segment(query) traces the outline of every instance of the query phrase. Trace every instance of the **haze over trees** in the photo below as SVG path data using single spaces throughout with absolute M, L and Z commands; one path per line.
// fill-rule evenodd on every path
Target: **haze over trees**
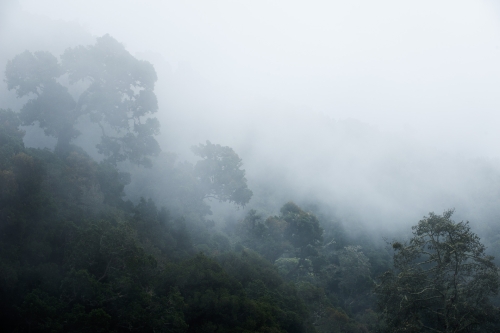
M 392 248 L 385 247 L 368 233 L 353 228 L 322 200 L 323 193 L 311 194 L 307 200 L 291 191 L 294 187 L 272 189 L 283 183 L 266 181 L 277 175 L 270 172 L 267 179 L 250 181 L 250 169 L 234 148 L 205 140 L 192 148 L 196 162 L 184 161 L 170 152 L 161 152 L 158 137 L 161 123 L 153 117 L 158 109 L 155 70 L 149 62 L 136 59 L 117 40 L 106 34 L 91 45 L 68 48 L 59 58 L 45 51 L 24 51 L 9 61 L 5 71 L 8 88 L 27 101 L 18 111 L 0 109 L 0 318 L 7 331 L 96 332 L 327 332 L 467 331 L 496 332 L 500 327 L 498 307 L 494 305 L 498 284 L 498 270 L 482 242 L 467 223 L 453 223 L 450 210 L 441 215 L 430 214 L 415 226 L 413 236 L 408 242 L 392 242 Z M 28 148 L 22 139 L 31 124 L 41 127 L 47 135 L 57 138 L 55 150 Z M 100 138 L 96 151 L 102 156 L 93 158 L 87 147 L 75 145 L 76 138 L 90 134 L 78 131 L 77 124 L 85 121 L 95 126 Z M 308 156 L 308 150 L 296 145 L 296 157 L 314 165 L 311 174 L 325 166 Z M 363 145 L 368 134 L 355 126 L 342 128 Z M 280 201 L 277 193 L 291 197 Z M 277 158 L 283 165 L 291 161 Z M 296 131 L 305 130 L 302 122 Z
M 159 132 L 159 123 L 157 118 L 148 117 L 158 110 L 157 100 L 153 90 L 157 78 L 154 68 L 150 63 L 138 60 L 129 54 L 121 44 L 108 35 L 97 39 L 96 45 L 67 49 L 61 56 L 61 62 L 52 54 L 40 51 L 33 53 L 26 51 L 8 62 L 5 73 L 8 88 L 15 90 L 18 97 L 33 96 L 21 109 L 20 115 L 23 125 L 31 125 L 36 122 L 44 130 L 45 135 L 57 137 L 57 149 L 68 149 L 68 145 L 80 134 L 74 127 L 81 117 L 86 116 L 101 129 L 101 141 L 97 146 L 99 153 L 104 155 L 113 164 L 126 160 L 139 164 L 150 165 L 149 157 L 157 155 L 160 149 L 155 137 Z M 56 80 L 65 74 L 70 84 L 83 81 L 87 86 L 77 99 L 70 95 L 67 88 Z
M 200 184 L 199 192 L 204 194 L 204 198 L 214 198 L 224 202 L 228 201 L 233 202 L 238 205 L 245 206 L 250 200 L 252 195 L 252 191 L 248 189 L 245 176 L 245 171 L 241 169 L 242 165 L 242 161 L 232 148 L 213 144 L 208 140 L 206 144 L 202 144 L 192 147 L 193 152 L 203 160 L 197 162 L 194 168 L 194 173 Z

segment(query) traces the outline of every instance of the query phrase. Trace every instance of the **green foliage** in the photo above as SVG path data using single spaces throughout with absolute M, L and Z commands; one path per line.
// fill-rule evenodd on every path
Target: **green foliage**
M 123 202 L 123 187 L 127 180 L 110 163 L 96 163 L 83 151 L 73 146 L 63 154 L 55 154 L 47 150 L 25 149 L 21 146 L 8 157 L 5 174 L 12 175 L 14 191 L 6 191 L 0 210 L 8 218 L 2 221 L 0 243 L 0 300 L 0 318 L 11 331 L 49 331 L 92 332 L 105 331 L 240 332 L 315 332 L 311 318 L 312 303 L 325 300 L 321 287 L 310 282 L 287 283 L 272 263 L 285 253 L 305 255 L 301 266 L 311 275 L 314 254 L 293 246 L 285 231 L 295 223 L 291 215 L 288 223 L 283 217 L 263 218 L 252 210 L 239 229 L 243 245 L 257 249 L 259 253 L 236 245 L 224 234 L 195 224 L 193 220 L 174 218 L 165 208 L 158 209 L 153 200 L 140 199 L 137 205 Z M 212 258 L 203 255 L 193 256 L 195 248 L 205 248 L 204 252 Z M 298 211 L 298 217 L 304 216 L 309 223 L 316 221 Z M 19 187 L 28 196 L 21 200 Z
M 308 320 L 317 332 L 367 332 L 369 327 L 374 331 L 379 329 L 378 317 L 371 308 L 376 304 L 372 292 L 373 284 L 370 260 L 366 253 L 373 255 L 373 249 L 361 251 L 361 246 L 350 245 L 340 225 L 330 228 L 327 240 L 324 245 L 322 223 L 330 223 L 332 219 L 321 215 L 321 219 L 314 214 L 306 212 L 294 203 L 290 202 L 282 207 L 280 216 L 273 216 L 266 219 L 252 209 L 236 228 L 241 238 L 241 244 L 253 249 L 272 262 L 282 278 L 295 284 L 299 298 L 303 301 L 309 312 Z M 333 239 L 340 239 L 345 246 L 339 248 Z
M 280 258 L 275 261 L 275 265 L 280 274 L 284 276 L 288 276 L 299 264 L 299 258 Z
M 57 317 L 58 313 L 63 307 L 62 303 L 57 298 L 49 296 L 48 294 L 38 289 L 35 289 L 26 295 L 20 307 L 20 314 L 23 319 L 22 324 L 21 324 L 26 331 L 34 331 L 47 332 L 60 331 L 62 327 L 61 323 L 53 319 Z
M 223 202 L 229 201 L 241 206 L 245 206 L 250 200 L 252 196 L 252 191 L 248 189 L 245 175 L 245 171 L 241 169 L 242 164 L 241 160 L 231 147 L 224 147 L 217 144 L 213 144 L 207 141 L 205 145 L 201 144 L 197 146 L 192 147 L 193 152 L 203 160 L 197 162 L 194 168 L 194 173 L 200 183 L 200 193 L 203 193 L 205 198 L 215 198 Z
M 63 152 L 68 151 L 70 142 L 80 134 L 75 128 L 76 123 L 84 114 L 101 129 L 101 141 L 97 146 L 100 153 L 107 157 L 107 161 L 113 164 L 126 160 L 151 167 L 150 156 L 158 155 L 160 148 L 153 135 L 159 134 L 159 121 L 149 116 L 158 110 L 156 97 L 153 91 L 157 77 L 153 67 L 148 62 L 137 60 L 119 43 L 108 35 L 96 39 L 96 45 L 67 49 L 61 57 L 61 63 L 51 53 L 26 51 L 8 62 L 6 69 L 6 80 L 9 89 L 14 89 L 19 97 L 28 96 L 30 100 L 21 108 L 20 117 L 24 125 L 38 124 L 44 130 L 46 135 L 56 137 L 58 141 L 57 150 Z M 57 80 L 66 73 L 69 77 L 70 85 L 82 80 L 87 86 L 76 101 L 66 87 Z
M 0 109 L 0 170 L 9 168 L 9 158 L 14 155 L 23 151 L 24 149 L 24 145 L 22 140 L 24 135 L 23 131 L 19 129 L 20 121 L 17 114 L 9 110 Z
M 490 305 L 489 297 L 497 293 L 499 285 L 498 269 L 493 262 L 493 257 L 486 255 L 484 246 L 477 235 L 471 232 L 468 222 L 455 222 L 451 220 L 452 211 L 447 211 L 442 215 L 430 214 L 413 227 L 413 236 L 409 242 L 393 242 L 395 271 L 388 271 L 381 278 L 381 282 L 377 289 L 381 309 L 389 332 L 417 331 L 424 332 L 456 332 L 461 331 L 474 332 L 497 331 L 488 329 L 489 323 L 496 320 L 499 311 Z
M 322 229 L 316 216 L 310 213 L 307 213 L 290 201 L 281 208 L 281 217 L 272 216 L 263 221 L 262 216 L 258 215 L 255 210 L 250 210 L 244 220 L 240 223 L 239 232 L 243 239 L 243 243 L 256 251 L 273 262 L 286 252 L 290 255 L 300 257 L 302 261 L 297 267 L 304 264 L 303 260 L 308 257 L 313 257 L 318 255 L 318 249 L 322 241 Z
M 190 324 L 187 332 L 305 332 L 304 320 L 307 313 L 302 303 L 298 298 L 294 287 L 284 284 L 282 280 L 271 265 L 254 253 L 245 252 L 239 254 L 229 253 L 221 255 L 218 259 L 219 263 L 203 255 L 199 255 L 178 265 L 170 265 L 164 272 L 165 290 L 175 285 L 184 297 L 186 322 Z
M 451 211 L 441 216 L 432 214 L 417 225 L 409 242 L 394 242 L 394 270 L 383 275 L 377 289 L 382 317 L 374 311 L 373 274 L 387 269 L 388 253 L 359 235 L 348 235 L 335 216 L 324 217 L 319 208 L 309 204 L 312 213 L 291 202 L 282 205 L 279 216 L 264 216 L 250 209 L 246 217 L 221 231 L 213 221 L 205 220 L 211 209 L 203 199 L 212 198 L 245 206 L 252 197 L 239 156 L 231 148 L 207 143 L 193 147 L 193 152 L 202 159 L 195 164 L 176 162 L 173 154 L 162 154 L 149 171 L 125 164 L 136 178 L 116 169 L 116 163 L 127 159 L 138 164 L 149 164 L 149 158 L 158 152 L 154 136 L 158 131 L 158 123 L 149 117 L 158 109 L 153 91 L 156 75 L 151 65 L 133 58 L 123 47 L 109 36 L 104 36 L 94 45 L 66 50 L 60 60 L 47 53 L 22 53 L 10 61 L 7 67 L 7 86 L 29 99 L 19 114 L 0 108 L 0 317 L 4 330 L 15 332 L 33 331 L 96 332 L 338 332 L 413 331 L 498 331 L 498 310 L 489 303 L 498 288 L 498 272 L 477 236 L 471 232 L 468 224 L 451 222 Z M 102 141 L 97 148 L 108 158 L 98 164 L 83 150 L 69 143 L 79 134 L 75 128 L 76 121 L 86 118 L 102 130 Z M 59 141 L 56 152 L 25 148 L 20 125 L 35 122 Z M 84 88 L 76 99 L 62 83 L 67 80 Z M 129 196 L 136 204 L 124 200 L 124 187 L 133 180 Z
M 283 219 L 288 223 L 285 233 L 285 237 L 290 241 L 293 246 L 302 249 L 303 255 L 314 255 L 306 252 L 314 251 L 314 247 L 318 245 L 322 242 L 322 235 L 323 231 L 319 224 L 319 222 L 315 215 L 305 212 L 292 202 L 289 202 L 283 206 L 280 211 Z
M 338 284 L 339 290 L 344 301 L 344 306 L 348 309 L 363 303 L 367 299 L 371 298 L 371 291 L 374 286 L 374 282 L 371 278 L 371 266 L 369 260 L 361 250 L 361 246 L 347 246 L 339 254 L 339 270 L 340 280 Z
M 268 288 L 275 288 L 281 285 L 283 281 L 274 266 L 267 260 L 251 250 L 245 249 L 240 252 L 227 252 L 217 257 L 217 260 L 227 273 L 235 278 L 245 287 L 254 281 L 260 281 Z
M 54 154 L 47 150 L 29 150 L 30 154 L 40 161 L 45 171 L 42 187 L 45 200 L 50 202 L 51 207 L 46 205 L 46 214 L 54 214 L 68 219 L 75 222 L 83 220 L 84 216 L 96 218 L 112 207 L 125 206 L 122 199 L 125 180 L 119 177 L 120 173 L 115 169 L 106 167 L 103 163 L 99 164 L 92 160 L 83 150 L 74 147 L 64 154 Z
M 242 244 L 256 251 L 271 262 L 273 262 L 286 252 L 291 252 L 293 248 L 289 241 L 285 240 L 284 233 L 288 223 L 278 217 L 270 217 L 265 220 L 254 210 L 250 210 L 244 220 L 238 225 L 237 229 L 238 233 L 242 239 Z
M 122 198 L 124 195 L 124 187 L 130 183 L 130 174 L 123 172 L 118 171 L 113 165 L 105 162 L 101 162 L 98 166 L 96 172 L 96 178 L 103 196 L 103 202 L 110 205 L 114 206 L 118 206 L 122 204 Z

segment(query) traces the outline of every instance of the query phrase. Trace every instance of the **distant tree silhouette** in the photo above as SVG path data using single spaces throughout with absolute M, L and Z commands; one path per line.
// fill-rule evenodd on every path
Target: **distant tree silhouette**
M 23 125 L 37 124 L 44 129 L 45 134 L 57 138 L 57 149 L 65 151 L 72 140 L 80 135 L 75 126 L 78 120 L 85 116 L 101 128 L 101 141 L 97 146 L 99 153 L 103 154 L 113 164 L 127 159 L 134 163 L 151 166 L 150 156 L 158 155 L 160 148 L 153 135 L 159 134 L 159 121 L 149 116 L 158 110 L 157 100 L 153 90 L 157 78 L 154 68 L 150 63 L 136 59 L 119 43 L 108 35 L 96 39 L 96 44 L 68 49 L 62 54 L 60 62 L 54 55 L 47 52 L 23 52 L 7 63 L 6 70 L 7 87 L 16 91 L 18 97 L 26 96 L 30 98 L 21 110 L 20 115 Z M 82 80 L 87 87 L 76 100 L 69 92 L 68 87 L 62 84 L 60 79 L 67 75 L 70 85 Z

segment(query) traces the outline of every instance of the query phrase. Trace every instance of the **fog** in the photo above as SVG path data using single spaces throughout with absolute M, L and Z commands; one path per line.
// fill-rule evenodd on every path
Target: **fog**
M 158 115 L 162 128 L 158 138 L 163 150 L 177 154 L 179 160 L 194 160 L 189 147 L 207 140 L 234 148 L 241 158 L 254 196 L 248 207 L 274 213 L 287 200 L 321 205 L 331 210 L 347 225 L 395 228 L 413 224 L 430 211 L 440 212 L 455 207 L 457 219 L 468 219 L 480 224 L 496 222 L 500 216 L 498 205 L 500 194 L 500 132 L 498 126 L 500 119 L 500 6 L 494 1 L 421 1 L 412 3 L 397 1 L 250 1 L 93 1 L 20 0 L 3 2 L 0 6 L 0 67 L 5 68 L 6 61 L 25 50 L 48 50 L 59 56 L 65 48 L 93 43 L 95 38 L 108 33 L 122 43 L 135 57 L 153 62 L 159 78 L 155 89 L 160 105 Z M 1 107 L 18 110 L 22 104 L 2 81 L 0 85 Z M 54 144 L 41 139 L 43 133 L 30 129 L 25 139 L 27 145 L 39 146 Z

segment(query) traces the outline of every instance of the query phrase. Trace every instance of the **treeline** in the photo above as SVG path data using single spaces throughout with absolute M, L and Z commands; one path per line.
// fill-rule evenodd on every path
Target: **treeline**
M 370 266 L 368 259 L 357 247 L 342 248 L 333 240 L 333 235 L 325 235 L 316 215 L 305 212 L 293 203 L 284 204 L 280 215 L 264 219 L 252 210 L 244 220 L 236 223 L 224 232 L 216 230 L 202 220 L 170 215 L 166 208 L 158 209 L 152 200 L 142 199 L 137 205 L 123 199 L 123 190 L 128 178 L 107 162 L 97 163 L 76 145 L 60 153 L 24 147 L 18 116 L 13 111 L 0 110 L 0 200 L 1 314 L 3 327 L 11 331 L 142 331 L 191 332 L 295 332 L 334 331 L 351 331 L 371 329 L 377 322 L 372 306 Z
M 158 109 L 153 90 L 156 75 L 150 64 L 136 60 L 110 36 L 104 36 L 93 46 L 68 49 L 59 59 L 45 52 L 23 53 L 9 62 L 6 73 L 9 88 L 30 99 L 19 112 L 0 109 L 0 317 L 3 329 L 12 332 L 381 332 L 497 332 L 500 328 L 500 312 L 491 302 L 499 287 L 498 270 L 482 243 L 466 223 L 451 220 L 452 210 L 440 215 L 431 214 L 415 225 L 412 237 L 406 242 L 391 241 L 380 247 L 362 235 L 348 236 L 334 216 L 326 215 L 313 207 L 304 208 L 292 202 L 282 203 L 278 215 L 266 216 L 251 208 L 244 218 L 216 226 L 210 219 L 209 197 L 244 207 L 253 195 L 247 184 L 241 160 L 233 149 L 209 142 L 192 148 L 200 160 L 196 163 L 177 163 L 170 154 L 158 156 L 159 146 L 155 139 L 160 124 L 151 115 Z M 100 131 L 101 139 L 96 148 L 103 158 L 99 163 L 71 141 L 81 134 L 76 125 L 83 117 Z M 59 141 L 54 150 L 25 148 L 21 126 L 36 123 Z M 66 74 L 71 82 L 84 81 L 87 87 L 78 97 L 72 96 L 59 78 Z M 143 177 L 135 186 L 137 202 L 125 200 L 124 189 L 132 177 Z M 128 174 L 117 168 L 124 161 L 154 169 L 130 169 Z M 153 177 L 145 176 L 144 170 L 155 170 Z M 158 205 L 151 197 L 162 200 Z
M 287 331 L 300 328 L 307 313 L 294 288 L 283 281 L 271 265 L 252 252 L 241 251 L 233 253 L 227 238 L 225 256 L 218 258 L 208 256 L 195 251 L 186 223 L 181 219 L 173 220 L 165 209 L 158 210 L 152 201 L 143 200 L 137 205 L 122 200 L 124 182 L 118 171 L 105 163 L 98 164 L 76 147 L 60 156 L 46 150 L 24 149 L 15 113 L 2 110 L 1 115 L 1 234 L 1 312 L 3 327 L 13 331 L 188 331 L 195 332 L 215 330 L 224 331 Z M 235 265 L 241 266 L 247 271 L 223 269 Z M 262 293 L 273 297 L 258 297 Z
M 466 224 L 450 221 L 451 213 L 422 220 L 409 243 L 394 242 L 394 271 L 387 250 L 365 242 L 363 248 L 344 235 L 341 225 L 324 216 L 305 211 L 292 202 L 284 204 L 278 216 L 264 217 L 251 209 L 243 220 L 234 221 L 220 231 L 205 219 L 206 213 L 194 212 L 197 218 L 171 215 L 166 208 L 159 209 L 152 200 L 141 199 L 137 204 L 123 200 L 123 189 L 129 178 L 107 162 L 97 163 L 76 145 L 61 153 L 24 147 L 17 113 L 0 110 L 0 274 L 0 314 L 4 328 L 13 332 L 163 331 L 168 332 L 366 332 L 433 331 L 429 327 L 448 327 L 444 332 L 453 332 L 457 327 L 469 332 L 495 331 L 499 328 L 498 309 L 490 304 L 490 297 L 498 291 L 498 272 L 484 247 Z M 443 309 L 440 304 L 440 294 L 445 294 Z

